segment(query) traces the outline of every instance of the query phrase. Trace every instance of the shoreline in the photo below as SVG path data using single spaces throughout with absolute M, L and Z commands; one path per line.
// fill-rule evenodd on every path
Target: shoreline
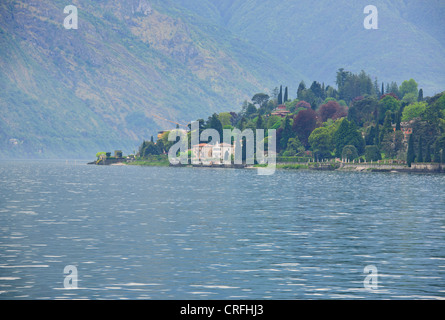
M 364 163 L 360 164 L 330 163 L 276 163 L 276 170 L 300 170 L 323 171 L 356 172 L 370 172 L 393 173 L 445 173 L 445 165 L 436 163 L 413 163 L 411 167 L 405 165 L 395 164 L 368 164 Z M 172 165 L 167 162 L 134 161 L 129 163 L 119 163 L 109 164 L 109 166 L 124 166 L 159 167 L 175 167 L 198 168 L 225 169 L 254 169 L 261 168 L 261 165 L 233 165 L 194 165 L 190 164 L 186 165 Z

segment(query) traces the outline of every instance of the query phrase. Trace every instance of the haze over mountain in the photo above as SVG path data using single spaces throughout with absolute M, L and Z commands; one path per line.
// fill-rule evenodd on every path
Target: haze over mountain
M 336 71 L 340 68 L 355 72 L 363 69 L 381 82 L 402 81 L 413 77 L 428 96 L 445 89 L 445 47 L 444 26 L 445 2 L 437 0 L 429 1 L 377 0 L 373 3 L 379 10 L 379 30 L 365 30 L 363 26 L 363 9 L 369 1 L 249 0 L 73 0 L 69 3 L 61 0 L 39 0 L 23 1 L 7 0 L 0 2 L 0 157 L 92 157 L 98 151 L 121 149 L 125 152 L 133 152 L 141 142 L 162 129 L 170 129 L 176 125 L 164 119 L 185 124 L 198 118 L 206 118 L 214 112 L 239 110 L 241 103 L 258 92 L 270 93 L 273 88 L 281 84 L 289 86 L 293 98 L 299 82 L 316 80 L 334 85 Z M 78 30 L 66 30 L 63 26 L 64 6 L 74 4 L 80 13 Z

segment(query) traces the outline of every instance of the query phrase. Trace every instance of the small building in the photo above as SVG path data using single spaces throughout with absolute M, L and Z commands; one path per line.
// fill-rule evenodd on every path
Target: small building
M 412 124 L 413 122 L 411 121 L 409 122 L 402 122 L 400 123 L 402 134 L 403 132 L 404 137 L 403 141 L 406 142 L 408 141 L 409 137 L 413 132 Z M 396 130 L 396 125 L 393 125 L 393 129 L 395 133 Z
M 291 112 L 287 110 L 285 105 L 279 105 L 270 115 L 277 116 L 284 118 L 291 113 Z
M 230 160 L 231 155 L 234 154 L 234 146 L 230 144 L 222 143 L 217 142 L 215 145 L 209 144 L 204 144 L 194 145 L 192 148 L 192 157 L 196 159 L 197 157 L 201 161 L 207 162 L 211 162 L 215 161 L 216 163 L 220 163 L 221 161 L 225 161 Z

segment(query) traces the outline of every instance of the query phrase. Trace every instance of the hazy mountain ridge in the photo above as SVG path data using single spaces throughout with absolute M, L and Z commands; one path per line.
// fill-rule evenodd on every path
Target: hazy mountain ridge
M 69 156 L 105 149 L 122 148 L 130 152 L 143 140 L 147 139 L 159 129 L 169 129 L 175 125 L 160 118 L 185 123 L 213 112 L 235 108 L 254 91 L 271 89 L 272 81 L 261 75 L 254 66 L 264 64 L 269 60 L 246 42 L 240 41 L 228 33 L 196 19 L 195 25 L 189 21 L 194 17 L 182 17 L 163 9 L 166 3 L 134 0 L 130 5 L 115 1 L 78 1 L 79 30 L 66 30 L 62 27 L 64 2 L 60 1 L 11 1 L 0 6 L 1 40 L 4 44 L 1 54 L 1 74 L 2 86 L 1 145 L 6 154 L 29 156 L 54 150 Z M 282 67 L 282 75 L 291 74 Z M 247 50 L 246 57 L 239 53 Z
M 409 0 L 377 0 L 371 3 L 377 7 L 379 14 L 379 30 L 365 30 L 362 24 L 366 15 L 362 11 L 370 2 L 363 0 L 355 1 L 341 0 L 337 1 L 283 0 L 207 0 L 211 5 L 198 7 L 197 3 L 203 1 L 180 0 L 182 4 L 191 10 L 195 7 L 198 13 L 206 7 L 208 16 L 219 16 L 213 19 L 234 33 L 256 44 L 264 44 L 265 51 L 279 57 L 293 69 L 297 69 L 312 80 L 323 81 L 333 85 L 337 68 L 343 67 L 354 72 L 359 72 L 363 69 L 380 80 L 386 82 L 395 81 L 399 83 L 413 77 L 429 96 L 442 91 L 445 84 L 445 75 L 442 71 L 445 66 L 445 22 L 443 18 L 445 14 L 445 2 L 438 0 L 427 1 Z

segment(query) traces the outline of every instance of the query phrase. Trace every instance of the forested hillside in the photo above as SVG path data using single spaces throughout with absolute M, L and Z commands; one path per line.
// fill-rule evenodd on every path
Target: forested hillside
M 297 98 L 291 99 L 288 94 L 288 88 L 282 86 L 271 96 L 261 92 L 253 95 L 250 102 L 245 101 L 240 112 L 225 112 L 211 115 L 208 119 L 198 119 L 200 135 L 204 129 L 215 129 L 223 140 L 223 129 L 253 130 L 265 130 L 266 137 L 263 143 L 267 146 L 269 141 L 267 136 L 268 130 L 275 129 L 278 162 L 321 161 L 339 159 L 353 161 L 369 161 L 389 160 L 410 165 L 414 162 L 425 163 L 445 163 L 445 91 L 432 97 L 425 97 L 422 90 L 414 79 L 405 80 L 399 87 L 396 82 L 377 84 L 364 70 L 357 74 L 340 68 L 336 75 L 336 87 L 326 86 L 314 80 L 310 86 L 303 81 L 299 85 Z M 157 141 L 144 141 L 140 147 L 138 156 L 143 159 L 167 154 L 174 142 L 168 141 L 169 132 L 165 132 Z M 189 143 L 192 132 L 189 131 Z M 189 144 L 191 150 L 195 147 Z

